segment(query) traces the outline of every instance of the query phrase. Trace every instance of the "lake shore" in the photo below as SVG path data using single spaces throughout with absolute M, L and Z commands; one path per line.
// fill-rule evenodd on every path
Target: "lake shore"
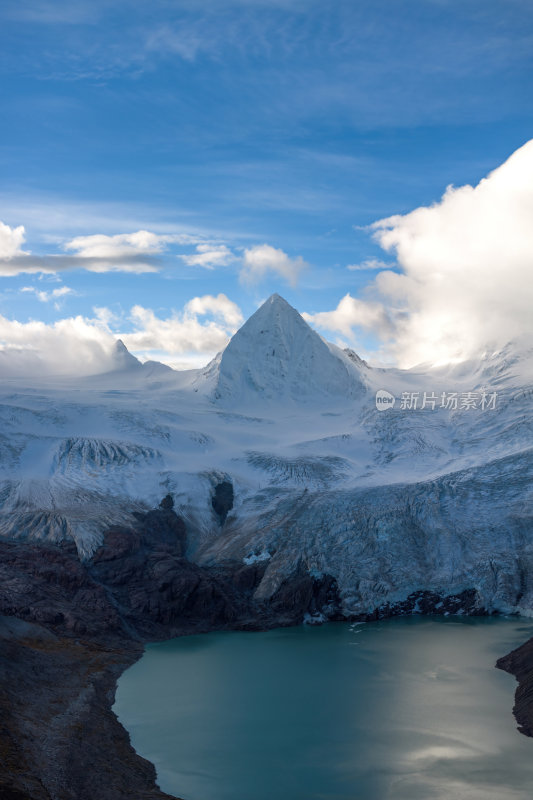
M 0 788 L 3 800 L 136 800 L 173 800 L 157 788 L 154 766 L 134 752 L 128 735 L 112 711 L 117 682 L 122 672 L 141 657 L 145 643 L 189 634 L 221 630 L 265 630 L 299 624 L 304 618 L 342 620 L 335 580 L 331 576 L 313 577 L 301 569 L 284 582 L 267 604 L 254 600 L 254 590 L 263 576 L 264 564 L 200 567 L 184 558 L 185 525 L 170 508 L 161 508 L 140 516 L 135 529 L 113 528 L 106 532 L 104 544 L 89 563 L 80 561 L 75 550 L 69 546 L 0 542 L 0 711 Z M 522 733 L 532 736 L 533 718 L 533 640 L 497 662 L 519 678 L 515 711 Z M 378 609 L 365 619 L 379 619 L 417 612 L 445 614 L 466 606 L 466 613 L 476 613 L 472 593 L 443 599 L 423 591 L 398 604 Z
M 116 800 L 136 797 L 145 800 L 173 800 L 156 788 L 154 766 L 138 755 L 130 744 L 129 736 L 111 710 L 118 679 L 123 672 L 142 655 L 143 649 L 138 643 L 107 644 L 58 636 L 42 626 L 2 617 L 0 624 L 2 686 L 0 690 L 2 768 L 0 772 L 0 794 L 4 800 L 48 800 L 62 798 Z

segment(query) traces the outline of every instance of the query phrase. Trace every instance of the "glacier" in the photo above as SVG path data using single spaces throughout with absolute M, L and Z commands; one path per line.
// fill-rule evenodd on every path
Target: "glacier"
M 437 368 L 428 365 L 406 370 L 371 367 L 354 353 L 326 341 L 279 295 L 272 295 L 234 336 L 222 353 L 203 369 L 178 372 L 155 362 L 141 364 L 119 341 L 110 372 L 89 376 L 2 377 L 0 392 L 0 536 L 11 539 L 74 541 L 81 559 L 89 559 L 101 544 L 107 526 L 131 524 L 133 513 L 149 510 L 169 493 L 188 528 L 188 558 L 200 564 L 265 562 L 267 568 L 255 594 L 266 601 L 289 576 L 302 569 L 311 574 L 335 577 L 344 614 L 356 616 L 405 599 L 410 593 L 425 591 L 444 596 L 474 588 L 479 609 L 533 614 L 533 554 L 532 451 L 533 347 L 515 341 L 476 360 Z M 234 504 L 222 524 L 211 503 L 215 489 L 223 480 L 233 484 Z M 375 394 L 382 389 L 396 399 L 393 407 L 378 411 Z

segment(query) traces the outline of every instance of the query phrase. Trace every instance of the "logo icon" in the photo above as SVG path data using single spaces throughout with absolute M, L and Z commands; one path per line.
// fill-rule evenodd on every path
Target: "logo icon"
M 390 393 L 383 389 L 379 389 L 376 393 L 375 399 L 377 411 L 385 411 L 393 408 L 397 399 Z

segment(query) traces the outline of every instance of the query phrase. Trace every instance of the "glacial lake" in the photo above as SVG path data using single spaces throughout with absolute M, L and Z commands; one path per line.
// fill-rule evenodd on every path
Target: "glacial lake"
M 225 632 L 185 637 L 149 646 L 144 656 L 120 678 L 114 710 L 129 732 L 136 751 L 155 764 L 161 789 L 188 800 L 530 800 L 533 795 L 533 740 L 518 734 L 512 710 L 516 680 L 493 666 L 497 659 L 533 635 L 533 622 L 512 618 L 410 617 L 367 624 L 332 623 L 318 627 L 299 627 L 259 633 Z

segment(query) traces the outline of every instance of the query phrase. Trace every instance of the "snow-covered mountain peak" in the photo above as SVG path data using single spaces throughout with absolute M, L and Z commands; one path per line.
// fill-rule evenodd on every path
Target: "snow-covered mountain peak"
M 175 371 L 156 362 L 139 364 L 121 343 L 105 356 L 112 371 L 84 376 L 44 375 L 0 380 L 0 538 L 75 542 L 83 559 L 92 556 L 109 526 L 135 524 L 131 512 L 147 511 L 170 493 L 188 529 L 188 558 L 206 564 L 264 561 L 266 570 L 256 596 L 266 600 L 303 564 L 310 573 L 334 576 L 347 614 L 366 614 L 422 590 L 441 596 L 475 590 L 482 608 L 533 613 L 533 588 L 531 516 L 533 475 L 531 410 L 533 353 L 530 341 L 514 342 L 463 364 L 407 370 L 368 367 L 355 353 L 325 342 L 287 302 L 274 294 L 236 334 L 225 349 L 202 370 Z M 218 483 L 228 481 L 233 485 L 234 505 L 223 525 L 212 505 Z M 386 411 L 376 405 L 376 393 L 382 389 L 396 399 Z M 479 398 L 483 388 L 496 401 L 483 407 Z
M 267 332 L 277 326 L 287 330 L 292 325 L 308 327 L 298 311 L 293 307 L 282 297 L 278 294 L 274 293 L 266 300 L 262 304 L 252 316 L 244 323 L 239 332 L 243 331 L 249 336 Z
M 362 394 L 364 386 L 358 366 L 338 349 L 328 344 L 309 326 L 298 312 L 278 294 L 273 294 L 247 321 L 232 338 L 221 356 L 215 396 L 219 400 L 230 400 L 234 403 L 285 400 L 289 399 L 300 402 L 326 396 L 341 399 L 349 399 Z
M 277 293 L 273 293 L 262 305 L 261 307 L 271 305 L 277 305 L 281 307 L 285 306 L 286 308 L 294 311 L 293 307 L 280 295 Z

